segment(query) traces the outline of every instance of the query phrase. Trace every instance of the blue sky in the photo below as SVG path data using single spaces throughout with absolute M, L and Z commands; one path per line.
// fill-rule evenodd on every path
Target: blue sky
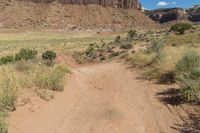
M 187 8 L 192 6 L 193 5 L 200 4 L 200 0 L 140 0 L 141 3 L 144 8 L 150 9 L 161 8 L 176 7 L 180 7 Z

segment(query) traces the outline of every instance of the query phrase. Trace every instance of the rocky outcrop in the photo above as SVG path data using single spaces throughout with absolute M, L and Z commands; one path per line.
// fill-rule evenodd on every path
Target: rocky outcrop
M 40 3 L 50 3 L 56 1 L 60 2 L 64 4 L 85 4 L 83 5 L 91 4 L 95 4 L 105 6 L 115 7 L 122 8 L 133 8 L 138 9 L 139 7 L 139 0 L 20 0 L 23 1 L 30 1 Z
M 188 19 L 193 22 L 200 22 L 200 5 L 194 5 L 194 6 L 188 9 L 187 10 L 187 11 L 189 15 L 188 14 Z
M 195 22 L 200 22 L 200 13 L 198 14 L 190 14 L 188 18 L 190 21 Z
M 151 11 L 147 11 L 146 14 L 154 21 L 161 23 L 163 23 L 176 20 L 183 20 L 187 19 L 188 15 L 188 14 L 184 9 L 180 8 L 172 8 L 170 9 L 159 9 Z
M 194 22 L 200 22 L 200 5 L 196 5 L 190 8 L 185 10 L 181 8 L 174 8 L 164 9 L 160 9 L 149 11 L 145 11 L 145 14 L 148 16 L 154 21 L 161 23 L 170 22 L 168 21 L 184 20 L 188 20 Z

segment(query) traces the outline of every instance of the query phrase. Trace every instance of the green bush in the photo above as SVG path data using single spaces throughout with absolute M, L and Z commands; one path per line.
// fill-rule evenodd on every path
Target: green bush
M 115 39 L 114 43 L 120 43 L 121 41 L 121 36 L 117 36 Z
M 124 41 L 120 43 L 120 48 L 123 49 L 131 49 L 133 46 L 131 42 L 127 41 Z
M 57 67 L 52 71 L 51 72 L 40 75 L 38 75 L 38 78 L 36 80 L 36 84 L 38 88 L 43 89 L 47 89 L 55 91 L 63 91 L 64 89 L 64 85 L 65 75 L 68 71 L 69 73 L 69 69 L 65 67 L 57 66 L 59 67 Z
M 128 37 L 127 35 L 128 40 L 132 40 L 137 34 L 137 31 L 135 30 L 130 30 L 128 33 Z
M 15 54 L 15 60 L 18 61 L 24 59 L 25 60 L 34 59 L 36 57 L 37 53 L 37 51 L 35 50 L 25 49 L 21 49 L 20 52 Z
M 168 72 L 167 72 L 163 74 L 162 73 L 158 81 L 160 82 L 158 83 L 161 83 L 164 84 L 162 83 L 167 84 L 171 84 L 176 83 L 176 77 L 175 72 L 171 71 L 170 71 Z
M 94 44 L 90 44 L 88 48 L 87 48 L 85 52 L 86 56 L 90 56 L 94 54 L 95 52 L 95 45 Z
M 45 60 L 49 60 L 49 61 L 53 62 L 53 61 L 56 57 L 57 56 L 55 52 L 53 51 L 47 51 L 42 54 L 42 59 Z
M 197 52 L 193 51 L 189 51 L 191 52 L 186 53 L 182 58 L 177 64 L 176 67 L 177 75 L 177 79 L 180 81 L 181 85 L 182 89 L 181 87 L 180 95 L 184 100 L 191 101 L 199 101 L 200 99 L 200 56 Z
M 1 58 L 0 59 L 0 65 L 7 64 L 14 61 L 14 57 L 12 56 L 6 56 Z
M 188 23 L 178 23 L 173 25 L 172 25 L 170 29 L 170 31 L 175 31 L 179 33 L 180 34 L 184 34 L 185 31 L 191 29 L 192 27 L 192 25 Z

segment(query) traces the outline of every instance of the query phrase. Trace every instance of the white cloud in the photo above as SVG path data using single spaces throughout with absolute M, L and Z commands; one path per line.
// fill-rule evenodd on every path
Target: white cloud
M 164 6 L 171 5 L 175 5 L 176 4 L 175 0 L 174 2 L 169 2 L 161 1 L 157 3 L 157 6 Z
M 161 1 L 162 2 L 158 2 L 157 6 L 167 6 L 169 4 L 167 2 Z

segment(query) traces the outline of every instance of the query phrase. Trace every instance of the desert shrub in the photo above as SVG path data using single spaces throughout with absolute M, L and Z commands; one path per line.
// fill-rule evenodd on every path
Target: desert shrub
M 3 121 L 5 121 L 3 116 L 0 116 L 0 133 L 8 133 L 7 126 L 7 124 Z
M 166 57 L 166 53 L 163 51 L 161 51 L 157 53 L 153 53 L 155 54 L 155 58 L 153 60 L 151 65 L 157 65 L 162 63 L 162 62 Z
M 126 51 L 115 51 L 117 52 L 113 52 L 107 57 L 111 59 L 117 57 L 118 57 L 122 59 L 122 58 L 126 58 L 128 56 L 128 52 Z
M 25 60 L 34 59 L 36 57 L 37 53 L 37 51 L 36 50 L 24 49 L 25 48 L 21 49 L 18 53 L 15 54 L 15 60 L 18 61 L 24 59 Z
M 24 60 L 20 60 L 22 61 L 15 62 L 14 65 L 15 69 L 22 72 L 27 71 L 31 69 L 31 63 L 28 62 Z
M 19 87 L 18 86 L 15 78 L 14 77 L 10 77 L 6 76 L 1 80 L 0 85 L 1 92 L 0 97 L 0 110 L 3 111 L 7 110 L 10 111 L 14 111 L 16 107 L 17 95 L 17 91 Z
M 165 75 L 165 71 L 164 73 L 160 67 L 159 67 L 162 62 L 163 58 L 164 60 L 166 56 L 164 51 L 163 50 L 164 45 L 163 45 L 162 41 L 158 41 L 153 41 L 147 49 L 148 50 L 142 51 L 141 51 L 134 53 L 129 56 L 128 60 L 131 64 L 133 67 L 137 67 L 144 68 L 144 78 L 151 79 L 157 79 L 159 80 L 163 75 L 163 79 L 164 78 L 169 75 Z
M 84 55 L 84 52 L 80 52 L 74 51 L 73 56 L 75 58 L 76 62 L 80 64 L 85 63 L 86 59 Z
M 14 61 L 14 57 L 12 56 L 4 56 L 6 57 L 1 57 L 0 60 L 0 65 L 6 64 Z
M 106 43 L 98 44 L 91 44 L 86 48 L 88 49 L 78 52 L 75 51 L 73 55 L 78 63 L 87 63 L 103 61 L 110 59 L 113 59 L 115 57 L 125 57 L 126 54 L 127 56 L 127 50 L 123 50 L 132 48 L 132 43 L 130 41 L 126 40 L 121 40 L 120 42 L 116 44 L 117 43 L 112 42 L 105 44 Z
M 38 78 L 36 80 L 36 86 L 41 89 L 47 89 L 55 91 L 62 91 L 64 90 L 64 86 L 65 74 L 70 71 L 68 70 L 70 69 L 66 68 L 59 66 L 60 67 L 56 67 L 53 71 L 40 75 L 42 74 L 38 75 Z
M 112 52 L 109 56 L 109 58 L 112 58 L 120 55 L 120 52 Z
M 56 54 L 54 51 L 47 51 L 42 54 L 42 58 L 45 62 L 44 63 L 48 66 L 53 66 L 54 62 L 55 59 L 57 55 Z
M 95 45 L 94 44 L 90 44 L 88 48 L 87 48 L 85 52 L 86 56 L 91 57 L 95 56 Z
M 131 42 L 127 41 L 124 41 L 120 43 L 120 48 L 123 49 L 131 49 L 133 46 Z
M 176 82 L 176 75 L 174 71 L 169 71 L 171 72 L 168 72 L 161 74 L 160 78 L 158 79 L 159 83 L 170 84 L 172 84 Z
M 71 70 L 67 67 L 64 65 L 58 65 L 60 66 L 56 66 L 55 71 L 59 71 L 63 73 L 63 77 L 66 73 L 71 73 Z
M 50 91 L 46 89 L 38 89 L 36 92 L 38 96 L 42 99 L 46 101 L 48 101 L 54 98 L 54 97 L 51 91 Z
M 163 66 L 165 66 L 164 62 L 163 64 L 163 61 L 166 57 L 165 53 L 162 51 L 161 51 L 157 53 L 150 53 L 152 54 L 152 58 L 151 62 L 150 62 L 146 65 L 147 67 L 146 66 L 145 71 L 144 73 L 146 74 L 144 74 L 146 78 L 151 79 L 153 79 L 162 80 L 166 78 L 168 71 L 166 71 L 163 69 Z
M 148 52 L 149 52 L 152 53 L 150 52 L 159 53 L 164 47 L 164 43 L 160 40 L 153 40 L 148 48 Z
M 173 25 L 172 25 L 170 29 L 170 31 L 175 31 L 179 33 L 180 34 L 184 34 L 185 31 L 191 29 L 192 27 L 192 25 L 188 23 L 178 23 Z
M 96 61 L 101 61 L 106 60 L 108 54 L 111 54 L 113 52 L 111 47 L 104 43 L 100 45 L 94 44 L 90 44 L 86 50 L 79 52 L 74 52 L 74 56 L 77 62 L 80 63 L 88 63 Z
M 148 67 L 144 69 L 143 78 L 151 80 L 154 79 L 158 79 L 159 75 L 160 77 L 160 72 L 158 68 L 157 67 L 153 67 L 151 66 L 149 67 Z
M 134 53 L 129 56 L 128 61 L 130 62 L 132 66 L 137 67 L 144 67 L 148 65 L 148 64 L 152 64 L 151 63 L 155 57 L 155 54 L 151 54 L 144 51 L 141 51 Z
M 114 43 L 120 43 L 121 41 L 121 36 L 117 36 L 115 39 Z
M 47 51 L 42 54 L 42 59 L 45 60 L 50 60 L 52 63 L 53 61 L 56 57 L 57 56 L 55 52 L 53 51 Z
M 181 87 L 180 96 L 185 100 L 189 101 L 193 101 L 200 100 L 200 56 L 197 52 L 193 51 L 188 51 L 177 64 L 176 67 L 177 74 L 177 78 L 180 82 L 181 83 Z
M 135 30 L 131 30 L 129 31 L 127 36 L 128 40 L 132 40 L 137 34 L 137 31 Z
M 189 77 L 193 71 L 198 70 L 198 69 L 200 66 L 200 57 L 198 53 L 194 51 L 190 51 L 188 52 L 187 52 L 177 64 L 176 66 L 177 70 L 177 71 L 182 73 L 181 76 L 185 77 Z

